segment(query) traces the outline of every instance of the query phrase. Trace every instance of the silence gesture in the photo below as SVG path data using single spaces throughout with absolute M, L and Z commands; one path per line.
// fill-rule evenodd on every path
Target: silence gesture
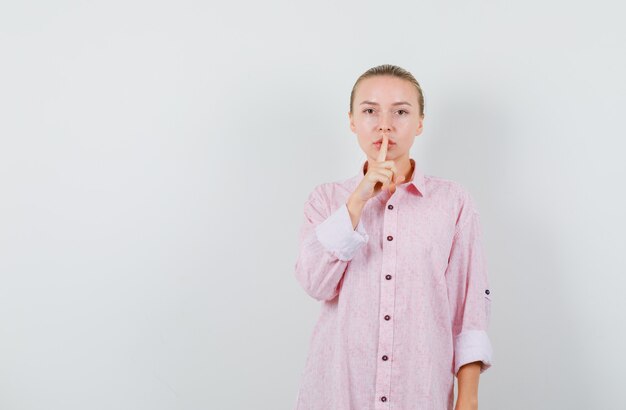
M 382 137 L 382 141 L 379 153 L 376 162 L 372 163 L 368 163 L 368 167 L 367 172 L 362 180 L 353 193 L 354 198 L 360 201 L 365 202 L 378 194 L 383 189 L 388 189 L 390 193 L 394 193 L 396 188 L 396 184 L 400 183 L 406 178 L 403 176 L 398 176 L 398 171 L 393 160 L 386 160 L 389 138 L 385 132 Z

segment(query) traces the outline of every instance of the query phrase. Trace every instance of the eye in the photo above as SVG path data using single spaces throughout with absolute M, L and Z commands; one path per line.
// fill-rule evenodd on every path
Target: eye
M 398 113 L 400 113 L 400 115 L 404 115 L 408 114 L 408 111 L 404 110 L 400 109 L 402 110 L 398 110 Z M 403 113 L 405 114 L 402 114 Z
M 371 108 L 367 108 L 363 110 L 364 113 L 368 113 L 369 114 L 373 113 L 373 109 Z

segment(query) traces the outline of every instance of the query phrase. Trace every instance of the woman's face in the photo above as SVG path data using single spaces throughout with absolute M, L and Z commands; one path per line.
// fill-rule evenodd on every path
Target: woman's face
M 356 87 L 352 110 L 349 114 L 351 130 L 357 135 L 360 148 L 368 155 L 368 160 L 373 161 L 377 159 L 381 144 L 374 144 L 382 138 L 383 132 L 387 132 L 389 142 L 386 160 L 396 160 L 409 157 L 409 151 L 416 136 L 422 133 L 423 120 L 419 112 L 418 91 L 410 81 L 390 76 L 374 76 L 362 80 Z

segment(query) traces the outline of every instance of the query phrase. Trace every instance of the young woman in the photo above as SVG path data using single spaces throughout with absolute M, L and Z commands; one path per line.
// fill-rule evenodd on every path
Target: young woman
M 304 206 L 304 221 L 300 233 L 299 252 L 295 266 L 295 276 L 308 295 L 322 302 L 320 314 L 310 340 L 310 349 L 302 377 L 296 408 L 302 410 L 367 410 L 371 409 L 422 410 L 453 410 L 455 375 L 458 381 L 458 396 L 454 410 L 477 410 L 479 375 L 492 366 L 492 349 L 487 332 L 490 316 L 491 294 L 482 246 L 479 213 L 469 193 L 457 182 L 423 173 L 409 155 L 410 146 L 423 129 L 424 99 L 420 85 L 410 73 L 398 66 L 382 65 L 368 70 L 358 78 L 351 93 L 349 114 L 350 126 L 367 158 L 355 176 L 342 181 L 320 184 L 313 189 Z

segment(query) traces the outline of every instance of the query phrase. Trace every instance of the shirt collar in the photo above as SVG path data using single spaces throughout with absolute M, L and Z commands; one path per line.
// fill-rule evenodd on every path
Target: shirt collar
M 401 186 L 405 185 L 411 186 L 417 190 L 421 195 L 421 196 L 425 196 L 425 177 L 423 172 L 417 165 L 413 158 L 409 158 L 410 162 L 413 168 L 413 171 L 410 178 L 409 182 L 399 185 Z M 367 168 L 367 160 L 361 165 L 361 171 L 359 174 L 359 180 L 365 175 Z

